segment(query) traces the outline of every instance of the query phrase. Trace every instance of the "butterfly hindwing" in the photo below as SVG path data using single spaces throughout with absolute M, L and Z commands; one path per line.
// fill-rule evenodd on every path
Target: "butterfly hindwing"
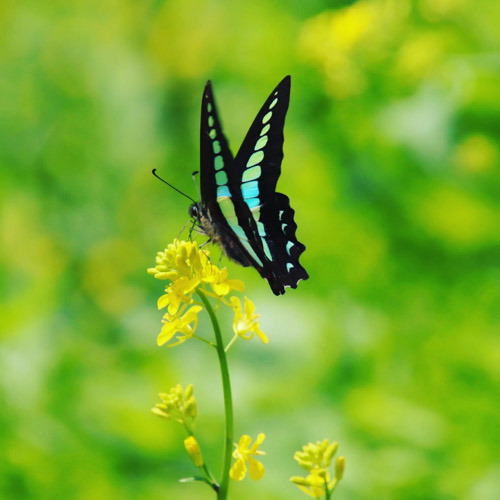
M 295 234 L 297 226 L 294 220 L 294 211 L 290 205 L 289 199 L 285 194 L 275 193 L 274 201 L 262 206 L 260 218 L 267 234 L 263 238 L 267 241 L 272 257 L 272 275 L 268 281 L 275 294 L 284 293 L 284 287 L 289 286 L 296 289 L 298 281 L 308 279 L 308 274 L 299 262 L 299 258 L 305 249 L 304 245 L 298 241 Z

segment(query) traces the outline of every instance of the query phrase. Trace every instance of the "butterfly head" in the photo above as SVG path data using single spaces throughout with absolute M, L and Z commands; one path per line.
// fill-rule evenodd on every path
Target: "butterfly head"
M 199 203 L 194 203 L 190 205 L 189 210 L 189 214 L 191 218 L 195 221 L 199 221 L 200 220 L 202 215 L 202 211 L 201 204 Z

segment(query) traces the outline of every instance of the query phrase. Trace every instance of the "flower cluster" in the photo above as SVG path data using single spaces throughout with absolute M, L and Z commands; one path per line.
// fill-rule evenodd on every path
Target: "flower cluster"
M 210 284 L 215 295 L 220 296 L 226 295 L 233 289 L 243 292 L 244 284 L 239 280 L 227 280 L 227 269 L 220 269 L 209 261 L 209 252 L 200 250 L 196 242 L 175 240 L 169 245 L 166 250 L 157 254 L 155 267 L 148 269 L 148 273 L 158 279 L 169 280 L 176 286 L 167 288 L 167 293 L 174 297 L 189 301 L 196 287 L 203 283 Z M 181 302 L 172 302 L 168 299 L 164 299 L 169 306 L 169 314 L 175 314 Z
M 244 313 L 240 300 L 236 297 L 230 297 L 229 301 L 225 298 L 232 291 L 244 291 L 244 285 L 242 281 L 228 279 L 228 273 L 226 268 L 220 269 L 209 261 L 208 252 L 201 250 L 196 242 L 180 241 L 176 239 L 164 251 L 157 254 L 155 267 L 148 269 L 148 273 L 158 279 L 171 281 L 165 289 L 165 294 L 158 299 L 158 308 L 167 310 L 162 320 L 163 325 L 157 341 L 160 346 L 168 342 L 175 337 L 176 341 L 167 345 L 172 347 L 180 344 L 194 336 L 198 323 L 198 315 L 203 307 L 195 302 L 194 295 L 198 293 L 213 297 L 224 304 L 232 308 L 235 314 L 233 326 L 235 337 L 231 343 L 239 336 L 247 340 L 256 335 L 265 343 L 269 340 L 260 329 L 258 321 L 259 315 L 255 314 L 255 308 L 252 302 L 245 296 Z
M 179 383 L 167 393 L 159 393 L 162 403 L 157 403 L 151 412 L 161 417 L 174 420 L 186 426 L 188 432 L 192 433 L 195 418 L 197 414 L 197 408 L 196 401 L 193 394 L 193 386 L 191 383 L 184 391 Z
M 309 472 L 308 477 L 293 477 L 289 479 L 308 495 L 314 498 L 319 498 L 326 495 L 329 499 L 341 478 L 342 480 L 345 463 L 344 457 L 338 457 L 335 464 L 335 477 L 331 479 L 328 469 L 338 448 L 338 442 L 331 443 L 326 439 L 315 443 L 309 443 L 302 448 L 302 451 L 298 451 L 294 454 L 294 458 L 302 468 Z

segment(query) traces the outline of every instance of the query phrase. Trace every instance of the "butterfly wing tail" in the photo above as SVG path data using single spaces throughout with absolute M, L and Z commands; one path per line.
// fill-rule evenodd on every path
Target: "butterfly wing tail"
M 289 198 L 285 195 L 280 193 L 276 193 L 275 198 L 275 206 L 262 206 L 262 217 L 265 222 L 266 229 L 270 232 L 270 236 L 267 240 L 273 258 L 270 266 L 271 270 L 266 277 L 273 292 L 277 295 L 284 293 L 286 287 L 296 288 L 299 281 L 308 279 L 309 275 L 299 262 L 299 258 L 306 248 L 296 237 L 296 232 L 297 226 L 294 220 L 294 211 L 290 205 Z

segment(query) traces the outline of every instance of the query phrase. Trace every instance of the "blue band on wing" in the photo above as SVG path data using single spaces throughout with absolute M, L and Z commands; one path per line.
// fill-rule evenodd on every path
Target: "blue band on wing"
M 241 189 L 242 194 L 245 200 L 259 196 L 259 191 L 258 182 L 256 181 L 252 181 L 247 183 L 242 184 Z
M 245 199 L 245 201 L 250 209 L 259 206 L 260 202 L 259 198 L 248 198 L 250 199 Z
M 231 197 L 231 194 L 227 185 L 222 185 L 224 186 L 218 186 L 217 189 L 217 197 Z

